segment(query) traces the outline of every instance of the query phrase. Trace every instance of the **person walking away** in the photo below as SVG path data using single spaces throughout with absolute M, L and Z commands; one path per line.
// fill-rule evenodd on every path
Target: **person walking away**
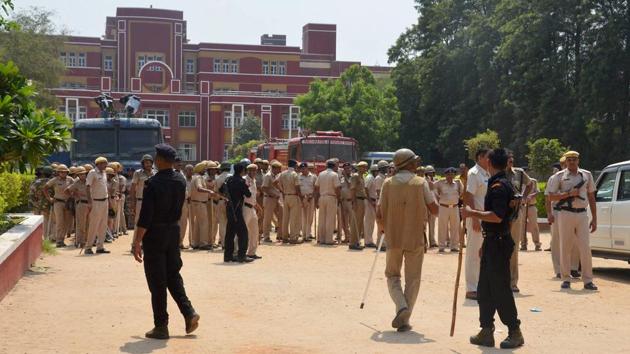
M 460 228 L 459 201 L 463 191 L 463 187 L 460 181 L 454 179 L 456 172 L 456 168 L 450 167 L 445 170 L 445 178 L 435 183 L 435 193 L 437 197 L 439 205 L 438 220 L 438 238 L 439 252 L 443 253 L 446 246 L 450 243 L 451 251 L 458 252 L 457 243 L 459 239 Z
M 508 152 L 504 149 L 494 149 L 488 154 L 489 162 L 489 172 L 492 176 L 488 181 L 488 188 L 483 209 L 474 209 L 467 205 L 463 211 L 463 216 L 481 220 L 484 236 L 481 252 L 481 265 L 477 293 L 479 308 L 479 316 L 481 331 L 470 339 L 471 344 L 494 347 L 494 313 L 498 312 L 500 319 L 509 329 L 508 337 L 499 345 L 504 349 L 516 348 L 522 346 L 524 342 L 511 285 L 510 266 L 511 253 L 516 252 L 514 239 L 510 234 L 510 218 L 515 217 L 514 212 L 510 205 L 516 195 L 506 172 L 508 164 Z
M 341 191 L 341 229 L 343 229 L 345 237 L 344 243 L 348 243 L 350 250 L 360 250 L 364 249 L 360 245 L 358 235 L 358 230 L 356 226 L 356 217 L 354 213 L 353 205 L 354 199 L 355 199 L 351 181 L 352 175 L 352 165 L 347 162 L 342 165 L 343 170 L 340 177 Z
M 212 248 L 209 243 L 207 204 L 209 199 L 209 195 L 213 192 L 207 188 L 204 175 L 207 166 L 207 162 L 199 162 L 193 169 L 193 175 L 191 179 L 190 202 L 191 225 L 192 227 L 191 246 L 193 250 L 211 250 Z
M 96 168 L 90 171 L 87 176 L 86 181 L 88 196 L 87 200 L 89 201 L 88 205 L 89 215 L 87 240 L 84 254 L 90 255 L 95 253 L 91 250 L 96 240 L 96 253 L 105 254 L 110 252 L 103 247 L 107 229 L 108 207 L 108 201 L 109 197 L 107 187 L 107 182 L 106 169 L 109 161 L 104 157 L 98 157 L 95 161 Z
M 293 160 L 288 160 L 288 169 L 284 171 L 278 176 L 274 182 L 274 186 L 281 191 L 283 198 L 283 214 L 282 233 L 284 242 L 294 244 L 303 243 L 299 238 L 301 227 L 301 210 L 300 201 L 302 197 L 300 189 L 299 174 L 294 170 L 297 166 L 297 161 Z
M 467 244 L 465 260 L 466 299 L 477 300 L 477 287 L 479 279 L 480 265 L 480 259 L 479 254 L 483 239 L 482 231 L 480 221 L 474 218 L 470 218 L 466 221 L 467 237 Z M 475 155 L 476 163 L 468 172 L 466 191 L 464 195 L 464 203 L 471 208 L 477 210 L 483 210 L 488 181 L 491 175 L 487 172 L 488 166 L 488 149 L 484 148 L 479 148 Z
M 154 322 L 154 328 L 145 334 L 146 338 L 159 339 L 169 339 L 168 325 L 169 317 L 167 310 L 167 290 L 172 296 L 185 320 L 185 331 L 188 335 L 197 329 L 200 317 L 194 309 L 186 293 L 180 271 L 183 265 L 179 246 L 180 233 L 179 226 L 181 210 L 185 197 L 186 182 L 182 174 L 174 171 L 173 166 L 175 161 L 176 153 L 174 148 L 165 144 L 157 144 L 155 150 L 157 173 L 149 178 L 143 190 L 142 203 L 136 228 L 136 235 L 133 245 L 133 252 L 135 260 L 140 263 L 144 262 L 144 270 L 151 296 Z
M 244 198 L 243 216 L 248 232 L 248 238 L 247 257 L 253 259 L 259 259 L 263 258 L 256 254 L 260 238 L 259 239 L 258 224 L 258 217 L 257 210 L 261 208 L 257 203 L 257 189 L 256 178 L 258 167 L 256 164 L 249 164 L 246 169 L 247 173 L 245 180 L 247 186 L 252 196 Z
M 385 227 L 385 237 L 387 241 L 386 262 L 385 274 L 390 295 L 395 305 L 396 314 L 392 322 L 392 327 L 401 332 L 411 331 L 410 319 L 416 302 L 420 285 L 422 266 L 425 248 L 424 231 L 426 224 L 427 209 L 431 214 L 436 214 L 438 210 L 437 204 L 426 180 L 414 175 L 420 159 L 413 151 L 406 149 L 399 149 L 394 154 L 393 161 L 397 170 L 396 174 L 384 182 L 382 189 L 378 212 L 383 219 Z M 404 261 L 405 287 L 404 292 L 401 283 L 401 270 L 403 266 Z
M 318 244 L 329 245 L 334 245 L 333 236 L 336 223 L 337 210 L 341 194 L 341 188 L 339 176 L 334 170 L 335 164 L 333 160 L 326 161 L 326 170 L 322 171 L 317 177 L 315 181 L 315 207 L 319 209 L 318 214 L 319 224 L 318 222 L 317 238 Z
M 274 182 L 280 172 L 282 167 L 281 163 L 277 161 L 273 161 L 271 164 L 271 169 L 263 178 L 262 190 L 264 195 L 263 207 L 264 211 L 263 234 L 264 242 L 272 242 L 270 236 L 272 219 L 274 214 L 282 226 L 283 214 L 283 207 L 281 199 L 281 193 L 274 184 Z M 281 230 L 276 237 L 276 241 L 278 242 L 282 241 L 283 236 Z

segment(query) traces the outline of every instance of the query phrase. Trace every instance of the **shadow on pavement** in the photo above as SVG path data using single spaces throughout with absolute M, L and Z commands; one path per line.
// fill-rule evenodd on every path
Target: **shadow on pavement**
M 612 281 L 617 281 L 625 283 L 630 285 L 630 267 L 624 268 L 595 267 L 593 270 L 595 276 L 601 278 Z
M 412 331 L 401 333 L 394 331 L 374 332 L 371 337 L 371 340 L 377 342 L 393 344 L 423 344 L 427 343 L 434 342 L 434 340 L 426 338 L 423 334 L 416 332 L 412 330 Z
M 133 336 L 134 341 L 127 342 L 119 348 L 121 352 L 127 353 L 138 354 L 145 354 L 152 353 L 153 351 L 165 348 L 168 340 L 159 340 L 144 338 L 137 336 Z

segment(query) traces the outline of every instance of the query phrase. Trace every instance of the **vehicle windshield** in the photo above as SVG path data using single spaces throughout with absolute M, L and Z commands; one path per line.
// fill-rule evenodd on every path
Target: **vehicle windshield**
M 73 138 L 77 141 L 74 144 L 73 154 L 75 158 L 91 159 L 95 156 L 115 157 L 115 149 L 113 145 L 115 140 L 115 136 L 114 129 L 75 129 Z
M 301 159 L 306 161 L 319 162 L 325 161 L 330 158 L 329 149 L 329 142 L 326 140 L 304 140 L 302 143 Z
M 154 146 L 160 142 L 159 130 L 153 129 L 120 129 L 119 134 L 119 153 L 121 158 L 129 160 L 140 160 L 144 154 L 153 154 L 154 150 Z
M 335 157 L 342 161 L 347 162 L 356 161 L 356 156 L 355 146 L 353 143 L 346 141 L 341 141 L 331 140 L 330 149 L 330 153 L 331 157 Z

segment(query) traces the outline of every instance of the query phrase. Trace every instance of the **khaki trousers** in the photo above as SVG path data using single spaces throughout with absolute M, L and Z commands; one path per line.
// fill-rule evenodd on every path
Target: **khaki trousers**
M 480 266 L 480 260 L 479 251 L 481 248 L 483 241 L 483 237 L 481 231 L 478 232 L 473 230 L 471 218 L 466 219 L 467 237 L 467 241 L 465 255 L 465 266 L 466 288 L 468 292 L 476 292 L 479 280 Z
M 264 204 L 264 199 L 262 194 L 259 194 L 256 199 L 257 199 L 257 203 L 260 207 L 261 211 L 257 211 L 258 223 L 258 229 L 259 233 L 258 237 L 260 237 L 263 233 L 264 212 L 263 208 Z
M 449 243 L 451 248 L 457 248 L 459 243 L 460 221 L 459 211 L 458 207 L 454 207 L 450 208 L 440 205 L 438 213 L 438 245 L 440 249 L 445 248 Z
M 279 198 L 264 197 L 263 204 L 264 213 L 263 230 L 263 235 L 265 239 L 270 237 L 271 228 L 271 224 L 274 214 L 280 223 L 283 219 L 283 211 L 282 204 L 279 200 Z M 276 239 L 282 239 L 282 235 L 278 234 Z
M 386 265 L 385 274 L 390 295 L 396 307 L 396 313 L 404 308 L 408 308 L 412 312 L 415 305 L 418 294 L 421 281 L 421 275 L 424 252 L 424 246 L 412 251 L 388 248 L 386 252 Z M 405 283 L 404 292 L 401 283 L 401 270 L 404 260 L 404 269 Z
M 337 198 L 333 196 L 323 196 L 319 198 L 319 211 L 318 213 L 319 221 L 317 233 L 318 237 L 318 242 L 323 243 L 333 243 L 333 235 L 335 227 L 335 222 L 337 214 Z
M 531 233 L 533 242 L 537 246 L 541 246 L 540 238 L 540 234 L 537 219 L 538 217 L 537 212 L 537 208 L 534 204 L 527 207 L 527 232 Z M 523 233 L 523 237 L 521 241 L 521 246 L 527 247 L 528 242 L 526 233 Z
M 350 245 L 358 245 L 360 240 L 358 232 L 356 215 L 355 215 L 352 201 L 346 201 L 345 199 L 342 203 L 343 213 L 343 220 L 342 220 L 344 232 L 346 239 L 349 239 Z
M 428 223 L 428 240 L 430 245 L 435 245 L 437 244 L 435 236 L 436 215 L 432 214 L 433 213 L 428 212 L 428 219 L 427 217 Z
M 242 210 L 245 223 L 247 227 L 248 235 L 248 244 L 247 255 L 252 256 L 256 255 L 256 253 L 259 241 L 258 230 L 258 218 L 255 209 L 245 206 L 243 206 Z
M 283 212 L 282 225 L 282 233 L 284 239 L 296 240 L 298 239 L 301 227 L 301 210 L 300 201 L 297 195 L 285 195 L 284 198 Z
M 225 246 L 224 242 L 227 229 L 227 223 L 226 204 L 224 200 L 220 200 L 214 207 L 215 211 L 215 216 L 217 219 L 219 236 L 221 245 Z
M 312 196 L 309 197 L 305 197 L 303 202 L 301 202 L 301 211 L 302 231 L 302 235 L 305 240 L 308 237 L 313 235 L 313 231 L 314 205 L 314 200 Z
M 560 255 L 560 235 L 558 217 L 558 211 L 553 211 L 555 218 L 555 222 L 551 226 L 551 240 L 550 245 L 551 251 L 552 265 L 553 263 L 554 274 L 561 274 Z M 571 262 L 571 270 L 578 270 L 579 266 L 579 253 L 577 247 L 574 242 L 572 249 Z
M 183 241 L 187 230 L 188 225 L 189 217 L 190 202 L 185 200 L 182 206 L 182 210 L 179 222 L 180 231 L 180 235 L 179 244 L 181 247 L 183 245 Z M 190 242 L 190 238 L 189 236 L 189 240 Z
M 370 244 L 374 244 L 374 240 L 373 236 L 374 232 L 376 216 L 376 212 L 374 207 L 370 204 L 368 200 L 366 200 L 365 203 L 364 231 L 364 239 L 366 245 Z
M 50 217 L 50 221 L 49 234 L 48 236 L 50 241 L 56 241 L 56 220 L 54 202 L 51 207 Z
M 357 234 L 358 240 L 364 239 L 365 237 L 364 225 L 365 211 L 365 203 L 367 199 L 360 199 L 356 198 L 355 201 L 353 209 L 354 209 L 355 221 L 357 230 Z
M 208 244 L 213 245 L 218 244 L 216 239 L 219 228 L 218 220 L 217 217 L 216 212 L 218 201 L 216 205 L 213 200 L 208 200 L 206 206 L 208 218 L 208 230 L 209 234 L 208 239 Z
M 208 222 L 207 207 L 206 203 L 197 202 L 191 201 L 189 206 L 190 220 L 192 228 L 191 247 L 200 247 L 208 245 Z
M 55 200 L 54 206 L 55 216 L 55 238 L 56 242 L 63 242 L 67 233 L 68 233 L 72 223 L 72 215 L 70 211 L 65 208 L 65 202 L 60 202 Z
M 103 246 L 106 234 L 108 217 L 108 200 L 100 201 L 93 200 L 91 210 L 89 214 L 89 223 L 87 238 L 86 248 L 91 248 L 95 240 L 97 249 L 103 249 Z
M 570 281 L 571 259 L 574 245 L 576 245 L 579 253 L 579 257 L 581 265 L 582 277 L 584 285 L 593 281 L 592 261 L 592 257 L 589 240 L 589 219 L 586 212 L 579 213 L 575 213 L 567 211 L 559 211 L 558 216 L 560 243 L 560 253 L 561 275 L 563 281 Z
M 526 215 L 526 208 L 523 207 L 519 208 L 518 217 L 511 222 L 510 228 L 511 236 L 515 245 L 510 261 L 511 286 L 516 287 L 518 283 L 519 276 L 518 263 L 518 258 L 520 243 L 524 229 L 524 222 Z
M 125 233 L 127 232 L 127 219 L 125 214 L 126 200 L 126 195 L 122 194 L 124 195 L 121 195 L 120 206 L 120 226 L 120 230 Z
M 76 223 L 75 244 L 85 244 L 87 239 L 88 225 L 88 218 L 89 212 L 87 203 L 78 203 L 75 208 L 76 218 Z

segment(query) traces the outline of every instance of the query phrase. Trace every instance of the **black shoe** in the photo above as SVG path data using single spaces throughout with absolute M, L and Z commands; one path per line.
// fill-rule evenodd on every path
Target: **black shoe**
M 105 241 L 103 242 L 108 243 L 112 243 L 112 240 L 110 239 L 105 239 Z
M 510 330 L 508 336 L 505 340 L 500 343 L 500 348 L 505 349 L 511 349 L 519 347 L 523 345 L 524 345 L 524 339 L 521 332 L 519 328 L 512 330 Z
M 542 249 L 540 245 L 536 245 L 535 247 L 535 251 L 540 252 L 538 251 L 542 251 Z
M 386 250 L 386 246 L 382 246 L 380 250 L 383 252 L 387 251 Z
M 103 248 L 104 249 L 97 249 L 96 252 L 98 254 L 107 254 L 111 253 L 110 251 Z
M 235 262 L 236 260 L 232 258 L 224 258 L 224 263 L 226 263 Z
M 412 328 L 413 327 L 408 324 L 405 324 L 398 328 L 397 327 L 397 332 L 403 333 L 401 332 L 407 332 L 411 330 Z
M 180 250 L 185 250 L 189 248 L 189 247 L 182 245 L 179 246 Z
M 527 251 L 527 246 L 525 245 L 520 247 L 520 251 Z
M 199 248 L 199 246 L 191 246 L 192 250 L 198 250 Z
M 62 241 L 63 242 L 57 242 L 56 244 L 56 248 L 64 248 L 68 246 Z
M 313 239 L 311 238 L 307 238 L 302 241 L 304 242 L 309 243 L 313 241 Z
M 239 258 L 236 260 L 240 263 L 250 263 L 254 261 L 255 260 L 245 257 L 241 257 L 243 258 Z
M 451 252 L 456 253 L 460 252 L 459 251 L 459 249 L 455 248 L 451 248 Z
M 268 243 L 272 243 L 273 241 L 269 238 L 265 238 L 264 237 L 263 242 Z
M 561 274 L 559 273 L 557 273 L 556 276 L 557 279 L 560 279 L 561 278 Z
M 439 246 L 436 244 L 430 244 L 429 248 L 435 248 Z
M 476 345 L 484 346 L 489 347 L 494 347 L 495 343 L 494 338 L 494 333 L 495 327 L 491 327 L 489 328 L 482 328 L 480 332 L 476 335 L 470 337 L 470 343 Z
M 581 273 L 579 271 L 575 270 L 571 270 L 570 275 L 572 278 L 576 279 L 581 277 Z
M 515 285 L 511 287 L 512 292 L 517 293 L 521 292 L 520 291 L 520 289 Z
M 561 285 L 561 289 L 569 289 L 570 287 L 570 282 L 568 281 L 563 281 Z
M 252 259 L 262 259 L 262 257 L 257 255 L 248 255 L 247 257 L 251 258 Z
M 162 340 L 169 339 L 169 335 L 168 328 L 167 326 L 159 326 L 154 328 L 150 331 L 144 335 L 148 338 L 155 339 L 160 339 Z
M 438 253 L 444 253 L 445 252 L 444 248 L 439 248 Z
M 351 250 L 363 250 L 363 248 L 359 245 L 350 245 L 349 248 Z
M 212 246 L 210 245 L 204 245 L 206 246 L 202 246 L 197 249 L 201 250 L 212 250 Z
M 595 291 L 599 289 L 598 288 L 593 282 L 590 282 L 584 285 L 584 287 L 585 290 L 591 290 Z
M 367 248 L 377 248 L 377 245 L 373 243 L 369 243 L 364 246 Z
M 198 328 L 198 322 L 200 318 L 200 317 L 197 313 L 193 313 L 193 315 L 187 318 L 185 318 L 185 326 L 186 334 L 190 334 Z
M 86 250 L 85 248 L 84 254 L 89 255 L 93 255 L 94 253 L 91 248 L 87 248 Z

